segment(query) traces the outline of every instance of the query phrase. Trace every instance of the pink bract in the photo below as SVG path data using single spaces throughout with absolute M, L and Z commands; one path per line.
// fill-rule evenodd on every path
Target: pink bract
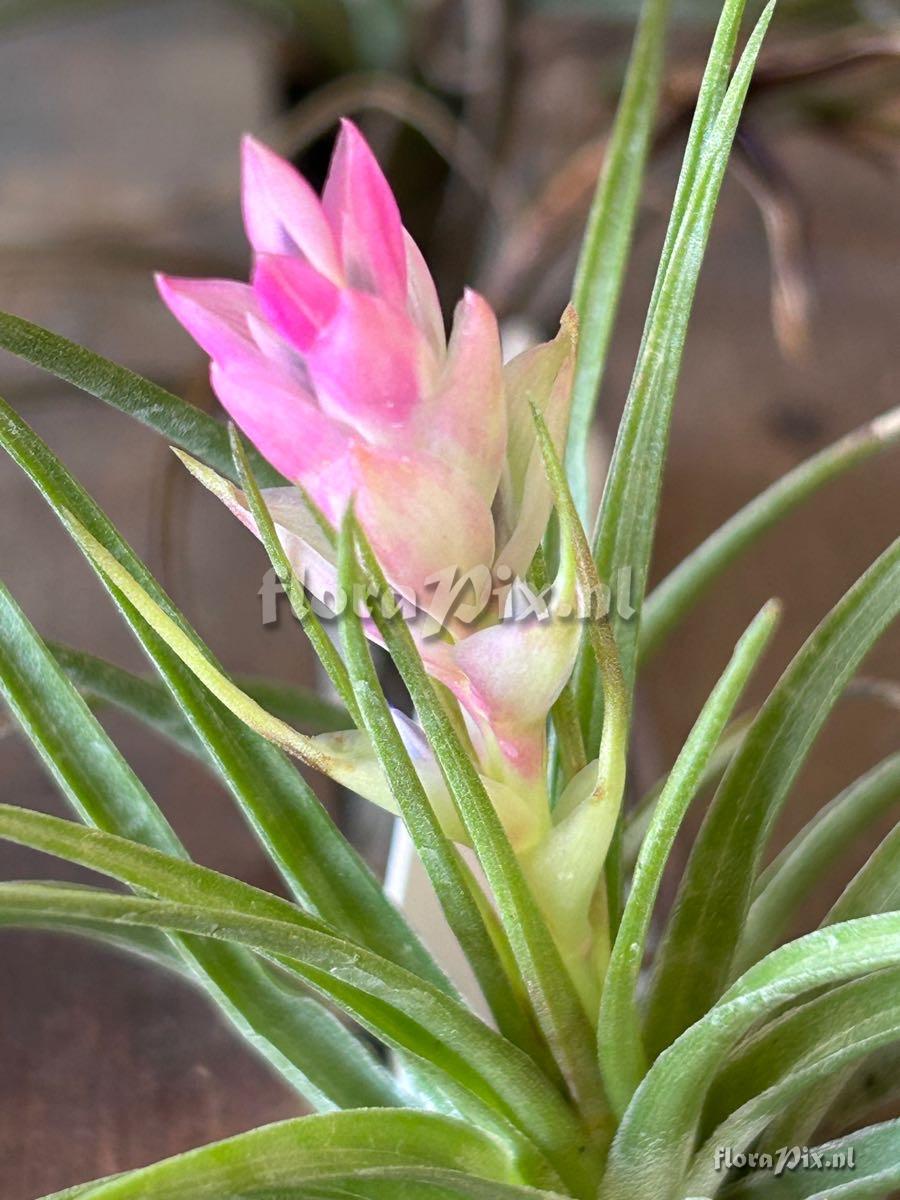
M 292 484 L 300 484 L 335 525 L 351 500 L 391 583 L 432 615 L 440 580 L 470 576 L 480 582 L 466 598 L 485 605 L 498 578 L 525 575 L 546 527 L 552 501 L 535 441 L 531 405 L 541 409 L 558 447 L 565 439 L 574 356 L 575 316 L 567 313 L 557 339 L 526 352 L 503 368 L 497 319 L 486 300 L 467 290 L 456 309 L 448 343 L 433 278 L 402 222 L 394 196 L 368 145 L 354 124 L 344 120 L 321 199 L 293 167 L 252 137 L 243 146 L 243 213 L 254 258 L 250 283 L 158 277 L 164 302 L 211 359 L 211 383 L 226 411 L 265 458 Z M 443 641 L 420 644 L 428 668 L 455 692 L 487 752 L 507 758 L 514 773 L 540 777 L 545 714 L 570 671 L 577 640 L 572 631 L 503 627 L 496 600 L 487 605 L 476 630 L 448 620 Z M 291 486 L 266 493 L 291 560 L 323 594 L 333 582 L 333 567 L 321 545 L 315 545 L 296 488 Z M 222 482 L 214 489 L 251 528 L 255 528 L 241 493 Z

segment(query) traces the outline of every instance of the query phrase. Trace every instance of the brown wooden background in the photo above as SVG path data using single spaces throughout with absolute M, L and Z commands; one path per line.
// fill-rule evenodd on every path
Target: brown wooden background
M 179 383 L 196 362 L 192 349 L 154 298 L 149 267 L 191 271 L 191 257 L 214 256 L 240 270 L 244 260 L 235 201 L 198 219 L 196 198 L 235 179 L 238 133 L 259 125 L 272 106 L 271 69 L 277 50 L 271 30 L 217 4 L 154 5 L 21 34 L 0 43 L 0 305 L 71 335 L 165 383 Z M 729 183 L 701 288 L 674 430 L 657 568 L 662 571 L 779 472 L 900 398 L 897 319 L 900 308 L 896 179 L 811 139 L 791 134 L 783 143 L 810 219 L 818 300 L 811 357 L 801 366 L 784 364 L 775 347 L 767 312 L 768 266 L 758 214 L 740 186 Z M 125 1168 L 297 1111 L 296 1103 L 185 986 L 109 952 L 52 936 L 6 932 L 0 940 L 0 1197 L 23 1200 L 83 1179 Z M 26 415 L 109 512 L 232 668 L 305 679 L 310 667 L 295 629 L 262 630 L 255 593 L 264 564 L 257 547 L 210 499 L 179 476 L 158 439 L 102 406 L 2 357 L 0 391 Z M 652 769 L 670 761 L 738 633 L 768 595 L 783 597 L 787 616 L 756 693 L 773 678 L 807 631 L 897 531 L 899 491 L 897 455 L 845 480 L 784 525 L 723 582 L 651 671 L 641 698 Z M 22 475 L 0 460 L 2 575 L 40 631 L 137 668 L 141 660 L 97 587 Z M 258 884 L 274 885 L 274 878 L 225 797 L 201 769 L 118 717 L 108 723 L 124 751 L 201 860 Z M 799 785 L 784 830 L 792 829 L 847 782 L 898 745 L 898 715 L 870 701 L 845 701 Z M 645 222 L 606 395 L 604 420 L 610 428 L 625 391 L 661 226 L 652 215 Z M 0 738 L 0 798 L 62 813 L 52 787 L 18 736 Z M 0 846 L 0 876 L 28 878 L 67 874 L 39 856 Z M 568 96 L 557 60 L 534 64 L 533 94 Z M 887 638 L 867 672 L 897 678 L 900 641 Z M 384 851 L 381 827 L 364 817 L 362 837 L 376 858 Z M 565 121 L 543 121 L 544 156 L 566 135 Z M 672 175 L 667 163 L 653 175 L 654 194 L 664 197 Z M 571 66 L 583 105 L 590 60 Z

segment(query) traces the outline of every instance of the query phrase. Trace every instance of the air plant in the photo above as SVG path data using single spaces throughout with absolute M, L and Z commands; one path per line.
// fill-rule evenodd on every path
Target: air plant
M 767 866 L 769 836 L 819 730 L 868 651 L 900 609 L 900 541 L 888 548 L 810 635 L 760 708 L 734 716 L 779 617 L 770 600 L 742 636 L 665 779 L 642 801 L 625 805 L 635 676 L 712 581 L 756 537 L 827 482 L 900 439 L 900 414 L 889 412 L 796 468 L 737 514 L 647 595 L 647 582 L 667 436 L 693 294 L 741 108 L 772 9 L 766 8 L 731 71 L 744 4 L 726 0 L 704 76 L 630 391 L 595 521 L 590 510 L 585 448 L 628 254 L 661 77 L 666 0 L 646 0 L 573 294 L 558 336 L 503 365 L 495 316 L 476 293 L 463 297 L 447 342 L 431 278 L 362 134 L 345 125 L 321 201 L 290 166 L 252 140 L 244 152 L 244 212 L 255 261 L 252 283 L 160 279 L 164 300 L 212 359 L 212 385 L 235 424 L 229 428 L 142 378 L 15 316 L 0 317 L 0 344 L 157 429 L 192 471 L 259 539 L 333 687 L 333 700 L 260 691 L 233 681 L 92 499 L 13 410 L 0 401 L 0 439 L 82 549 L 154 667 L 152 680 L 41 640 L 6 590 L 0 590 L 0 681 L 7 703 L 81 821 L 1 806 L 0 836 L 95 870 L 132 890 L 11 883 L 0 886 L 0 922 L 103 939 L 193 980 L 314 1112 L 64 1193 L 82 1200 L 177 1197 L 658 1200 L 888 1196 L 900 1183 L 900 1122 L 860 1126 L 870 1107 L 896 1093 L 900 941 L 896 828 L 849 884 L 819 929 L 780 945 L 799 903 L 845 846 L 898 802 L 900 755 L 891 756 L 842 793 Z M 289 900 L 197 865 L 92 713 L 97 699 L 124 707 L 216 770 L 283 879 Z M 290 756 L 400 815 L 482 991 L 489 1019 L 476 1016 L 326 814 Z M 681 822 L 704 784 L 718 782 L 653 950 L 649 938 L 662 878 Z M 385 647 L 409 693 L 409 712 L 388 705 L 370 645 Z

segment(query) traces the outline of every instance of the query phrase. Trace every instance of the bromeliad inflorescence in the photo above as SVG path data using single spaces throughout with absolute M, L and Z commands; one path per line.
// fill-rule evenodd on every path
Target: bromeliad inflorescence
M 725 0 L 701 87 L 630 388 L 590 542 L 577 510 L 587 511 L 586 440 L 628 255 L 661 83 L 668 0 L 645 0 L 622 100 L 592 208 L 574 291 L 556 337 L 503 364 L 496 318 L 480 295 L 464 295 L 447 341 L 434 284 L 373 155 L 353 124 L 344 123 L 321 201 L 291 165 L 250 138 L 244 148 L 244 215 L 254 254 L 252 282 L 159 278 L 164 300 L 212 360 L 212 386 L 235 424 L 229 427 L 144 379 L 17 317 L 0 313 L 0 344 L 134 415 L 172 441 L 190 471 L 260 538 L 341 705 L 296 688 L 233 680 L 110 521 L 25 422 L 0 399 L 0 443 L 27 473 L 92 564 L 156 671 L 142 678 L 75 649 L 45 644 L 0 583 L 0 691 L 80 819 L 75 822 L 0 804 L 0 837 L 96 870 L 132 889 L 0 884 L 0 924 L 45 927 L 109 941 L 189 976 L 302 1100 L 318 1112 L 73 1190 L 85 1200 L 221 1200 L 225 1195 L 428 1200 L 786 1200 L 790 1197 L 887 1196 L 900 1184 L 900 1122 L 859 1127 L 872 1102 L 896 1098 L 900 929 L 896 890 L 900 843 L 895 826 L 813 932 L 779 947 L 812 885 L 831 873 L 845 844 L 897 809 L 900 755 L 890 755 L 842 792 L 766 867 L 769 839 L 819 731 L 865 656 L 900 610 L 900 540 L 887 548 L 821 621 L 757 710 L 734 714 L 778 622 L 779 604 L 767 602 L 737 643 L 668 772 L 631 810 L 622 806 L 635 675 L 711 583 L 758 535 L 830 480 L 900 440 L 896 408 L 822 450 L 749 503 L 646 596 L 671 416 L 692 301 L 719 191 L 772 4 L 764 10 L 731 71 L 744 2 Z M 99 702 L 124 708 L 215 771 L 279 872 L 290 900 L 197 865 L 91 710 Z M 490 1021 L 473 1013 L 282 750 L 400 815 L 478 984 Z M 702 787 L 716 784 L 652 954 L 651 929 L 676 837 Z M 738 1169 L 830 1133 L 808 1160 L 842 1162 L 829 1179 Z M 370 651 L 384 645 L 408 691 L 414 717 L 390 708 Z M 605 615 L 602 578 L 631 572 L 631 606 Z
M 560 454 L 565 442 L 577 340 L 577 317 L 568 309 L 557 337 L 502 364 L 497 319 L 484 299 L 469 290 L 457 307 L 448 345 L 432 276 L 402 222 L 391 189 L 357 127 L 344 121 L 321 201 L 293 167 L 251 137 L 243 145 L 243 211 L 254 255 L 252 282 L 158 278 L 166 304 L 211 357 L 211 384 L 230 415 L 272 465 L 296 486 L 268 489 L 262 495 L 292 566 L 321 602 L 348 601 L 338 586 L 336 548 L 323 531 L 323 520 L 340 527 L 350 504 L 390 584 L 404 600 L 406 617 L 428 671 L 459 707 L 481 774 L 511 840 L 525 865 L 544 862 L 561 836 L 569 846 L 566 890 L 582 897 L 581 912 L 572 915 L 584 954 L 587 911 L 602 867 L 604 830 L 611 832 L 621 795 L 597 792 L 597 767 L 585 769 L 551 813 L 547 755 L 547 716 L 571 675 L 581 636 L 572 553 L 568 545 L 546 602 L 527 583 L 553 508 L 553 496 L 535 426 L 536 414 Z M 467 840 L 421 731 L 399 713 L 395 716 L 451 837 Z M 252 529 L 257 528 L 246 495 L 208 468 L 185 456 L 188 467 Z M 366 740 L 329 739 L 336 771 L 361 786 L 349 757 L 372 758 Z M 379 779 L 368 795 L 391 803 Z M 554 887 L 544 897 L 552 921 Z M 590 855 L 578 854 L 589 834 Z

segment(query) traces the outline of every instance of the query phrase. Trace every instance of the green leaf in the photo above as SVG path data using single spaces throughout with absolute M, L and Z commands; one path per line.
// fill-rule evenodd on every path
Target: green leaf
M 57 665 L 4 585 L 0 581 L 0 688 L 6 701 L 64 795 L 84 822 L 119 831 L 123 837 L 159 848 L 172 855 L 186 857 L 185 851 L 158 807 Z
M 172 443 L 197 456 L 231 478 L 234 474 L 226 427 L 210 415 L 138 375 L 63 337 L 11 314 L 0 312 L 0 347 L 67 382 L 149 426 Z M 276 486 L 286 481 L 254 451 L 254 467 L 267 486 Z
M 267 917 L 337 936 L 337 932 L 322 921 L 304 912 L 285 899 L 189 861 L 186 857 L 155 849 L 136 840 L 15 806 L 0 804 L 0 837 L 56 856 L 119 880 L 136 890 L 178 903 L 206 904 Z
M 615 121 L 610 133 L 581 248 L 572 299 L 579 318 L 580 328 L 566 459 L 573 497 L 582 519 L 586 519 L 590 485 L 587 476 L 587 445 L 592 419 L 606 367 L 608 349 L 631 247 L 661 85 L 670 0 L 644 0 Z
M 594 1038 L 586 1016 L 543 917 L 527 885 L 519 863 L 475 767 L 461 743 L 423 665 L 408 628 L 399 612 L 388 618 L 376 603 L 369 610 L 406 686 L 460 816 L 478 856 L 540 1025 L 563 1073 L 589 1123 L 603 1129 L 608 1119 L 595 1058 Z M 356 529 L 362 560 L 377 597 L 385 594 L 387 584 L 380 568 L 357 523 Z
M 647 1048 L 653 1057 L 712 1005 L 727 982 L 751 900 L 753 885 L 769 835 L 794 781 L 830 711 L 859 664 L 900 609 L 900 539 L 872 565 L 828 615 L 801 648 L 760 711 L 721 784 L 696 839 L 656 963 L 647 1013 Z
M 187 1195 L 193 1200 L 225 1200 L 259 1194 L 300 1195 L 305 1184 L 379 1170 L 417 1167 L 452 1170 L 500 1183 L 520 1183 L 519 1165 L 510 1149 L 492 1136 L 456 1120 L 430 1113 L 384 1109 L 377 1111 L 344 1112 L 291 1120 L 263 1127 L 79 1189 L 74 1193 L 82 1200 L 170 1200 Z
M 827 915 L 823 924 L 829 925 L 861 916 L 898 909 L 900 905 L 900 823 L 884 839 L 842 893 Z
M 814 1152 L 832 1163 L 838 1155 L 853 1156 L 855 1167 L 843 1169 L 834 1166 L 828 1170 L 789 1169 L 774 1179 L 769 1172 L 760 1172 L 727 1190 L 727 1200 L 889 1200 L 900 1183 L 900 1119 L 859 1130 L 816 1147 Z
M 745 7 L 745 0 L 726 0 L 720 7 L 717 0 L 718 20 L 698 93 L 669 219 L 647 317 L 652 315 L 659 302 L 666 275 L 698 177 L 714 144 L 715 125 L 727 93 L 732 63 Z
M 117 879 L 135 889 L 174 903 L 230 910 L 235 913 L 267 918 L 338 939 L 337 932 L 317 919 L 302 912 L 287 901 L 226 876 L 188 862 L 175 859 L 125 839 L 48 816 L 9 806 L 0 806 L 0 837 L 46 852 Z M 367 1060 L 358 1044 L 348 1037 L 359 1063 L 340 1064 L 336 1061 L 324 1064 L 324 1069 L 339 1070 L 351 1080 L 366 1068 Z M 402 999 L 402 974 L 390 976 L 398 998 Z M 466 1026 L 475 1019 L 458 1004 L 457 1010 Z M 349 956 L 356 947 L 341 940 L 342 953 Z M 313 1041 L 312 1054 L 320 1049 Z M 375 1103 L 370 1098 L 356 1103 Z
M 842 1113 L 853 1112 L 860 1121 L 867 1116 L 896 1110 L 900 1096 L 900 1044 L 874 1055 L 842 1085 L 833 1104 L 829 1100 L 827 1120 L 839 1124 Z
M 208 693 L 114 586 L 109 591 L 214 762 L 254 831 L 258 834 L 296 897 L 306 906 L 355 939 L 417 971 L 441 986 L 448 986 L 442 974 L 359 857 L 341 835 L 305 781 L 282 753 L 245 727 Z M 144 566 L 119 535 L 106 516 L 27 425 L 0 398 L 0 442 L 33 481 L 59 517 L 69 511 L 128 572 L 212 663 L 212 657 Z
M 165 685 L 157 679 L 132 673 L 104 659 L 59 643 L 49 642 L 47 646 L 56 661 L 94 710 L 109 704 L 134 717 L 192 754 L 202 754 L 202 746 Z M 347 728 L 351 721 L 346 710 L 309 689 L 296 685 L 255 677 L 238 677 L 240 688 L 259 704 L 283 720 L 304 726 L 312 733 L 331 732 Z
M 737 645 L 733 657 L 702 710 L 667 779 L 639 855 L 632 884 L 605 979 L 598 1029 L 600 1061 L 608 1096 L 618 1116 L 623 1114 L 648 1066 L 643 1046 L 637 1000 L 637 985 L 653 909 L 675 838 L 709 761 L 751 673 L 772 636 L 779 617 L 778 606 L 770 603 L 762 610 Z
M 626 867 L 633 870 L 642 844 L 660 796 L 668 778 L 668 774 L 663 774 L 626 816 L 623 841 L 623 859 Z M 697 791 L 702 791 L 706 787 L 719 780 L 739 748 L 752 721 L 752 716 L 743 715 L 731 722 L 724 732 L 698 782 Z
M 284 1056 L 287 1079 L 316 1110 L 390 1107 L 407 1101 L 406 1093 L 360 1040 L 318 1000 L 304 991 L 301 985 L 280 973 L 262 971 L 248 954 L 250 970 L 243 972 L 247 985 L 239 994 L 233 984 L 221 1000 L 205 983 L 199 965 L 218 961 L 198 939 L 192 939 L 193 958 L 191 964 L 174 951 L 171 940 L 151 929 L 121 927 L 66 913 L 14 917 L 0 911 L 0 926 L 79 936 L 121 952 L 142 957 L 212 995 L 257 1050 L 265 1055 L 276 1069 L 281 1069 L 277 1047 L 283 1041 L 291 1052 Z M 223 945 L 220 962 L 240 964 L 241 951 Z M 233 996 L 243 1002 L 232 1016 L 228 1007 Z M 272 1051 L 260 1043 L 261 1036 L 272 1040 Z
M 827 483 L 896 443 L 900 438 L 900 408 L 895 408 L 858 428 L 787 473 L 740 510 L 681 562 L 647 597 L 641 618 L 640 661 L 649 659 L 720 574 L 765 532 Z
M 273 520 L 258 486 L 244 446 L 235 426 L 229 424 L 229 437 L 233 460 L 256 526 L 271 563 L 281 584 L 288 596 L 292 610 L 300 622 L 332 684 L 357 726 L 361 723 L 358 707 L 344 664 L 313 610 L 283 548 Z
M 260 705 L 284 721 L 301 726 L 311 733 L 335 732 L 349 728 L 352 722 L 349 715 L 342 706 L 321 696 L 314 690 L 303 686 L 266 677 L 236 675 L 236 681 L 242 690 Z
M 167 613 L 116 559 L 67 511 L 63 509 L 61 516 L 73 538 L 97 570 L 103 580 L 135 610 L 160 640 L 243 726 L 310 766 L 336 780 L 355 788 L 393 812 L 393 802 L 383 777 L 374 763 L 369 738 L 351 740 L 353 731 L 344 731 L 338 737 L 326 740 L 309 737 L 268 712 L 245 693 L 212 661 L 203 647 L 175 620 Z
M 833 1078 L 854 1067 L 870 1053 L 900 1039 L 900 1008 L 896 1004 L 888 1010 L 874 1013 L 847 1037 L 844 1045 L 811 1063 L 787 1075 L 771 1088 L 750 1100 L 714 1131 L 707 1143 L 697 1152 L 685 1188 L 687 1193 L 699 1195 L 714 1190 L 721 1177 L 717 1162 L 717 1152 L 722 1145 L 745 1150 L 770 1122 L 792 1104 L 805 1106 L 810 1096 L 815 1097 L 822 1086 L 827 1087 Z
M 577 982 L 579 961 L 584 959 L 583 943 L 590 937 L 589 915 L 599 883 L 605 871 L 608 926 L 592 940 L 603 955 L 620 918 L 621 902 L 620 844 L 618 838 L 627 764 L 629 700 L 622 675 L 619 657 L 608 614 L 588 621 L 586 633 L 600 679 L 604 708 L 604 720 L 596 761 L 596 775 L 593 790 L 577 811 L 559 822 L 541 847 L 537 848 L 528 866 L 529 881 L 540 897 L 542 887 L 545 911 L 557 917 L 553 927 L 565 960 Z M 587 613 L 591 615 L 591 600 L 601 594 L 601 585 L 582 524 L 574 504 L 563 468 L 541 413 L 533 407 L 535 429 L 558 517 L 561 571 L 574 570 L 576 596 Z M 597 989 L 605 964 L 595 953 L 588 964 L 588 979 L 581 984 L 582 995 L 588 995 L 592 1017 L 598 1005 Z M 560 890 L 555 881 L 560 872 L 567 872 L 568 887 Z M 558 836 L 561 847 L 553 845 Z
M 765 1138 L 756 1148 L 775 1154 L 785 1146 L 807 1145 L 837 1086 L 872 1052 L 900 1041 L 900 973 L 895 969 L 868 975 L 829 991 L 771 1023 L 743 1043 L 713 1087 L 707 1108 L 723 1117 L 718 1127 L 707 1117 L 708 1136 L 695 1157 L 687 1190 L 697 1194 L 714 1191 L 718 1175 L 716 1152 L 721 1145 L 737 1151 L 749 1146 L 765 1128 Z M 782 1131 L 792 1135 L 795 1129 L 802 1130 L 799 1140 L 782 1140 Z
M 61 516 L 73 537 L 110 587 L 134 609 L 162 642 L 210 691 L 215 698 L 246 727 L 310 765 L 339 780 L 357 784 L 360 774 L 357 759 L 346 753 L 342 742 L 322 745 L 266 712 L 229 680 L 188 633 L 156 603 L 119 562 L 64 509 Z M 367 785 L 377 788 L 378 780 L 373 783 L 369 769 L 364 762 L 361 772 Z M 386 786 L 379 790 L 380 803 L 390 803 L 390 796 Z M 452 992 L 452 987 L 443 975 L 438 975 L 444 989 Z
M 838 795 L 796 836 L 758 878 L 756 895 L 748 914 L 734 968 L 738 973 L 756 961 L 776 943 L 787 928 L 800 903 L 839 860 L 847 848 L 887 811 L 900 802 L 900 757 L 900 753 L 889 757 Z
M 179 622 L 169 615 L 101 543 L 95 538 L 66 510 L 62 510 L 62 519 L 73 539 L 107 584 L 118 592 L 140 615 L 153 631 L 178 658 L 243 725 L 307 763 L 327 773 L 334 764 L 324 750 L 319 749 L 316 741 L 266 711 L 233 682 L 211 659 L 194 634 L 187 632 Z
M 464 1115 L 481 1127 L 488 1126 L 516 1145 L 534 1173 L 548 1175 L 548 1160 L 561 1172 L 577 1173 L 578 1148 L 583 1145 L 584 1131 L 571 1110 L 530 1059 L 455 1000 L 412 973 L 356 945 L 317 928 L 311 918 L 286 920 L 204 903 L 199 905 L 52 886 L 0 884 L 0 911 L 9 922 L 20 914 L 52 916 L 60 912 L 95 921 L 169 929 L 242 945 L 260 953 L 292 972 L 389 1044 L 437 1066 L 456 1087 L 451 1093 Z M 529 1146 L 531 1138 L 546 1159 Z
M 717 200 L 747 89 L 774 6 L 768 5 L 750 37 L 721 105 L 715 103 L 731 58 L 733 39 L 744 3 L 733 0 L 724 9 L 701 92 L 701 105 L 695 118 L 641 346 L 602 497 L 593 552 L 601 578 L 621 591 L 621 572 L 629 572 L 631 617 L 624 620 L 617 604 L 614 627 L 628 691 L 633 688 L 638 634 L 654 535 L 671 416 L 690 311 Z M 597 721 L 593 711 L 593 691 L 588 678 L 578 686 L 583 706 L 588 755 L 594 751 Z
M 359 1174 L 335 1184 L 318 1186 L 314 1189 L 292 1194 L 250 1193 L 245 1200 L 565 1200 L 559 1193 L 487 1181 L 448 1170 L 419 1168 L 415 1169 L 384 1169 L 375 1177 L 371 1172 L 364 1177 Z
M 469 883 L 459 855 L 445 834 L 396 725 L 377 676 L 360 618 L 351 602 L 341 616 L 340 631 L 353 692 L 359 712 L 420 859 L 435 890 L 451 930 L 459 942 L 481 988 L 498 1028 L 506 1037 L 539 1060 L 547 1057 L 520 979 L 508 975 Z M 345 597 L 359 596 L 361 580 L 355 559 L 352 509 L 347 512 L 339 542 L 339 586 Z
M 297 1188 L 285 1187 L 244 1190 L 238 1195 L 217 1195 L 216 1200 L 566 1200 L 562 1194 L 525 1186 L 508 1184 L 464 1174 L 459 1171 L 436 1167 L 386 1167 L 356 1171 L 352 1177 L 329 1178 L 316 1183 L 308 1183 Z M 81 1200 L 90 1194 L 91 1183 L 43 1198 L 46 1200 Z
M 704 1136 L 708 1137 L 713 1128 L 756 1096 L 767 1091 L 799 1069 L 841 1049 L 873 1019 L 896 1010 L 900 1002 L 900 971 L 895 968 L 868 975 L 828 990 L 804 1004 L 790 1009 L 745 1039 L 718 1073 L 710 1089 L 704 1117 Z M 721 1144 L 733 1145 L 727 1138 Z
M 186 960 L 176 952 L 171 938 L 150 929 L 126 928 L 112 929 L 105 923 L 98 924 L 88 919 L 74 917 L 64 914 L 50 918 L 37 914 L 32 923 L 24 918 L 16 922 L 13 927 L 35 929 L 47 932 L 78 936 L 113 949 L 147 959 L 156 966 L 164 967 L 185 980 L 198 984 L 198 975 L 190 971 Z
M 109 837 L 99 830 L 115 830 L 122 834 L 120 854 L 152 855 L 163 862 L 170 875 L 198 873 L 165 818 L 50 655 L 4 587 L 0 583 L 0 689 L 58 785 L 84 821 L 99 828 L 93 831 L 45 816 L 12 809 L 6 823 L 17 822 L 16 828 L 55 828 L 58 833 L 86 844 Z M 176 947 L 194 974 L 241 1032 L 304 1095 L 318 1107 L 396 1103 L 396 1092 L 390 1078 L 372 1063 L 367 1070 L 356 1043 L 351 1048 L 343 1031 L 330 1038 L 326 1036 L 334 1021 L 321 1013 L 322 1041 L 310 1040 L 307 1018 L 318 1003 L 302 1004 L 253 957 L 235 948 L 177 938 Z M 270 898 L 279 911 L 294 911 L 288 903 Z
M 643 1080 L 623 1118 L 611 1149 L 602 1192 L 603 1200 L 671 1200 L 684 1195 L 683 1184 L 706 1094 L 716 1069 L 739 1041 L 756 1023 L 808 991 L 881 969 L 900 965 L 900 914 L 891 913 L 857 920 L 817 931 L 777 950 L 748 971 L 705 1016 L 695 1023 L 657 1060 Z

